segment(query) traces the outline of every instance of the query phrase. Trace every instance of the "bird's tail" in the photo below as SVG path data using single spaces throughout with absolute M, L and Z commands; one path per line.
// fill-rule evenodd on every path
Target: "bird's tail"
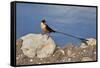
M 58 33 L 71 37 L 75 38 L 86 44 L 87 44 L 87 42 L 85 42 L 89 40 L 82 38 L 69 34 L 57 31 L 53 31 L 57 33 Z

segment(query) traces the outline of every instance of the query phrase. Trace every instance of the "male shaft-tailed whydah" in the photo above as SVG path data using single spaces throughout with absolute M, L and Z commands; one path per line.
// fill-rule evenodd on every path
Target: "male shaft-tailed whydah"
M 85 41 L 89 41 L 88 40 L 83 38 L 77 37 L 73 35 L 62 32 L 54 30 L 51 28 L 46 24 L 46 20 L 43 18 L 41 22 L 41 28 L 44 34 L 45 33 L 49 33 L 47 34 L 54 33 L 58 33 L 68 36 L 75 38 L 86 44 L 88 43 Z M 48 37 L 49 39 L 49 36 Z

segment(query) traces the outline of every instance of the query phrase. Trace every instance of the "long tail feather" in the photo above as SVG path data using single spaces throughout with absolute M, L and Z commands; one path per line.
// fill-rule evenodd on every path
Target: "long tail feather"
M 54 32 L 62 34 L 68 36 L 75 38 L 86 44 L 88 44 L 85 42 L 89 40 L 83 38 L 77 37 L 76 36 L 65 33 L 57 31 L 54 31 Z

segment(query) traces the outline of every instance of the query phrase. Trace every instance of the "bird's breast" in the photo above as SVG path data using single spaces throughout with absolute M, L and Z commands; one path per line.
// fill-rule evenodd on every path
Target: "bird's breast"
M 46 25 L 42 23 L 41 22 L 41 27 L 42 29 L 46 27 Z
M 41 24 L 41 28 L 43 32 L 50 32 L 46 29 L 46 25 L 42 23 Z

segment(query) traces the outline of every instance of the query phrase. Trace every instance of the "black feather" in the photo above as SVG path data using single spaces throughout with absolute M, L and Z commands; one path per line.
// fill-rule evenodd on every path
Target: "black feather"
M 44 18 L 41 22 L 45 23 L 46 21 Z
M 46 23 L 46 29 L 50 32 L 55 32 L 55 30 L 51 29 Z
M 64 35 L 69 36 L 75 38 L 79 40 L 87 45 L 87 42 L 85 42 L 89 40 L 83 38 L 77 37 L 73 35 L 61 32 L 57 31 L 54 32 L 60 33 Z

